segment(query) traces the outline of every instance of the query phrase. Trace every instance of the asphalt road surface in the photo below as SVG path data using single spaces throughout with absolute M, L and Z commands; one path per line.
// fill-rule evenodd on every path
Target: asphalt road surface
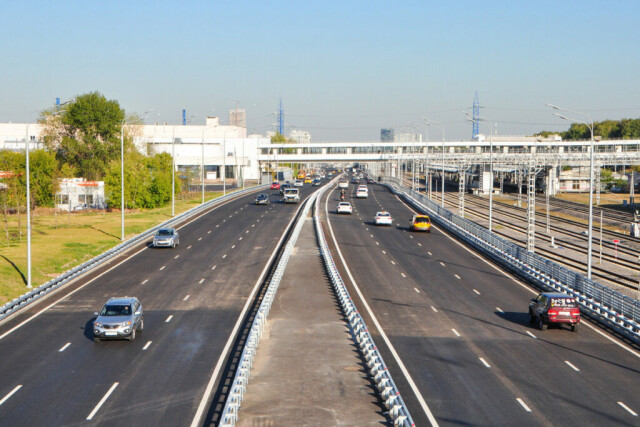
M 528 301 L 538 293 L 534 289 L 511 278 L 434 227 L 431 233 L 408 232 L 408 225 L 413 212 L 385 187 L 370 184 L 368 199 L 355 199 L 355 186 L 350 185 L 350 201 L 355 207 L 353 215 L 335 214 L 338 192 L 329 191 L 325 204 L 329 221 L 341 253 L 359 290 L 355 289 L 341 260 L 327 226 L 325 230 L 337 263 L 355 301 L 366 320 L 417 425 L 428 425 L 430 412 L 440 425 L 639 425 L 640 399 L 640 350 L 623 344 L 590 322 L 583 322 L 578 333 L 552 327 L 542 332 L 528 323 Z M 395 220 L 393 226 L 373 226 L 374 213 L 388 210 Z

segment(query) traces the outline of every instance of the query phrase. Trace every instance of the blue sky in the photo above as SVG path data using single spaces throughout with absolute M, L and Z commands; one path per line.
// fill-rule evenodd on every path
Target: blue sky
M 247 110 L 248 131 L 262 133 L 272 130 L 280 97 L 284 102 L 286 131 L 294 128 L 311 131 L 314 141 L 379 140 L 380 128 L 393 127 L 398 132 L 424 132 L 423 118 L 444 122 L 447 140 L 470 138 L 471 127 L 460 110 L 471 110 L 475 90 L 480 95 L 481 115 L 497 124 L 498 134 L 528 134 L 541 130 L 565 130 L 570 123 L 553 117 L 545 102 L 589 113 L 594 120 L 640 118 L 640 1 L 399 1 L 119 1 L 4 1 L 2 5 L 3 23 L 0 27 L 0 50 L 4 59 L 0 68 L 0 122 L 35 121 L 39 111 L 54 104 L 56 96 L 64 100 L 95 90 L 116 101 L 128 112 L 154 110 L 147 122 L 180 123 L 183 107 L 194 124 L 202 124 L 206 115 L 218 115 L 226 124 L 228 111 L 237 105 Z M 429 128 L 429 139 L 441 139 L 440 129 Z

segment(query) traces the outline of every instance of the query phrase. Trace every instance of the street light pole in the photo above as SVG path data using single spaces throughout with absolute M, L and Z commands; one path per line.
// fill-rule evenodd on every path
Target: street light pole
M 545 104 L 555 110 L 578 114 L 588 117 L 589 122 L 584 121 L 567 117 L 561 114 L 553 113 L 562 119 L 576 123 L 584 124 L 589 128 L 591 137 L 590 142 L 590 174 L 589 197 L 589 207 L 588 230 L 587 279 L 591 279 L 592 273 L 592 251 L 593 229 L 593 198 L 594 176 L 594 153 L 595 149 L 594 136 L 594 123 L 592 118 L 587 114 L 582 112 L 565 109 L 559 107 L 551 104 Z
M 442 122 L 431 120 L 423 119 L 427 126 L 431 126 L 435 125 L 441 128 L 442 132 L 442 173 L 441 194 L 441 207 L 444 208 L 445 186 L 445 136 L 444 125 Z
M 27 288 L 32 289 L 32 279 L 31 256 L 31 235 L 30 190 L 30 173 L 29 150 L 30 152 L 29 143 L 29 131 L 30 123 L 27 123 L 26 130 L 26 199 L 27 221 Z
M 173 126 L 172 145 L 172 217 L 176 216 L 175 215 L 175 125 Z
M 124 132 L 124 127 L 126 122 L 126 118 L 122 120 L 121 129 L 121 241 L 125 241 L 125 230 L 124 213 L 125 207 L 124 202 L 125 204 L 124 197 L 124 136 L 123 138 Z

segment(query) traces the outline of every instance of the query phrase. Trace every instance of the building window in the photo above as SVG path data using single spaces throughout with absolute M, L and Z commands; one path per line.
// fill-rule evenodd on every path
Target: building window
M 56 197 L 56 203 L 62 205 L 70 204 L 69 203 L 69 195 L 67 194 L 57 194 Z

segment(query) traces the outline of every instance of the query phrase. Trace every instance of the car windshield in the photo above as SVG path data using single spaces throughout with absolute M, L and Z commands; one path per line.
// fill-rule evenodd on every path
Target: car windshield
M 346 207 L 350 206 L 350 203 L 345 202 L 343 203 L 338 204 L 341 206 L 348 206 Z
M 105 305 L 100 313 L 100 316 L 126 316 L 131 314 L 131 309 L 129 305 L 113 304 Z
M 576 306 L 575 301 L 573 298 L 552 298 L 551 301 L 551 307 L 574 307 Z
M 173 235 L 173 231 L 168 229 L 159 229 L 157 233 L 158 236 L 169 236 Z
M 268 196 L 266 194 L 262 193 L 258 195 L 257 198 L 262 199 L 268 198 Z
M 388 217 L 391 215 L 388 213 L 378 213 L 377 216 L 382 217 Z
M 429 223 L 429 219 L 427 218 L 421 217 L 417 217 L 419 218 L 416 218 L 415 222 L 418 223 Z

